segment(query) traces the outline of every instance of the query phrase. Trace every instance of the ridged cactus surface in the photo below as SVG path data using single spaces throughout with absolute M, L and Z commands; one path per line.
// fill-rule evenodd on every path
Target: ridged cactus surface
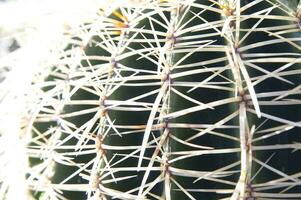
M 71 17 L 78 15 L 84 16 L 80 23 L 61 19 L 61 31 L 56 32 L 60 39 L 50 36 L 48 43 L 42 38 L 43 31 L 29 33 L 38 35 L 25 44 L 21 42 L 28 33 L 8 34 L 17 44 L 16 50 L 1 56 L 1 96 L 0 153 L 0 199 L 23 199 L 56 200 L 60 199 L 141 200 L 301 200 L 300 129 L 301 121 L 301 2 L 294 0 L 138 0 L 121 1 L 116 0 L 95 4 L 93 9 L 72 13 Z M 28 55 L 29 47 L 33 47 L 36 51 Z M 22 72 L 20 81 L 14 77 Z M 22 30 L 29 30 L 26 23 Z M 43 20 L 44 26 L 49 22 Z

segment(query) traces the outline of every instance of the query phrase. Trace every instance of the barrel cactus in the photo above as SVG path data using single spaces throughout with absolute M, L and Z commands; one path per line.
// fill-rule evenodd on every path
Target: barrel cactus
M 0 199 L 55 199 L 187 200 L 294 200 L 301 199 L 300 133 L 301 107 L 301 64 L 301 1 L 291 0 L 146 0 L 68 1 L 55 1 L 58 5 L 68 2 L 62 9 L 55 9 L 47 4 L 45 12 L 33 17 L 15 19 L 16 26 L 10 28 L 12 15 L 1 23 L 1 47 L 7 39 L 12 42 L 11 48 L 1 55 L 0 94 L 1 119 L 0 130 Z M 32 13 L 21 7 L 26 16 Z M 3 6 L 3 11 L 12 11 Z

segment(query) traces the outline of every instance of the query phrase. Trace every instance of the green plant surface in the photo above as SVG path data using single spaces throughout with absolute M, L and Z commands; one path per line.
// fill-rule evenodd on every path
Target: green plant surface
M 58 41 L 52 39 L 31 58 L 39 64 L 31 71 L 24 71 L 25 76 L 15 88 L 7 89 L 23 61 L 14 63 L 27 49 L 23 47 L 17 34 L 11 37 L 20 43 L 20 47 L 0 58 L 1 69 L 10 68 L 1 78 L 0 108 L 4 111 L 0 127 L 1 151 L 0 178 L 0 199 L 15 199 L 13 190 L 25 193 L 23 199 L 55 200 L 59 199 L 142 200 L 301 200 L 300 172 L 301 168 L 300 160 L 301 80 L 301 42 L 301 1 L 293 0 L 132 0 L 123 1 L 112 0 L 97 4 L 78 21 L 62 21 L 63 30 Z M 18 191 L 8 174 L 10 167 L 24 166 L 16 175 L 22 182 Z M 9 153 L 15 150 L 4 142 L 9 140 L 18 146 L 22 160 L 12 161 Z M 48 54 L 37 53 L 42 50 Z

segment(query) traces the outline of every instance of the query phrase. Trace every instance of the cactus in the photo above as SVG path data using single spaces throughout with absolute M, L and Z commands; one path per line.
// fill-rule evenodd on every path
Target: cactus
M 300 99 L 300 69 L 301 1 L 293 0 L 184 0 L 69 1 L 55 1 L 58 5 L 67 4 L 60 9 L 46 5 L 51 14 L 39 13 L 40 20 L 31 22 L 32 18 L 16 19 L 14 27 L 9 27 L 5 21 L 1 23 L 1 44 L 8 40 L 13 41 L 15 48 L 1 54 L 0 95 L 1 120 L 0 129 L 0 199 L 67 199 L 178 200 L 276 200 L 301 199 L 300 173 L 301 165 L 297 163 L 300 156 Z

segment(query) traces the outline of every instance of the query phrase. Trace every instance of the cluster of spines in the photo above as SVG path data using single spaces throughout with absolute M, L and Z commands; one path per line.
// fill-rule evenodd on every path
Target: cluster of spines
M 289 67 L 300 64 L 299 53 L 274 52 L 270 53 L 251 53 L 254 48 L 263 48 L 270 44 L 285 43 L 300 51 L 297 38 L 285 38 L 290 32 L 298 34 L 300 30 L 300 14 L 279 1 L 259 0 L 244 5 L 238 0 L 217 1 L 211 0 L 207 2 L 166 0 L 137 2 L 136 7 L 121 6 L 108 17 L 100 10 L 99 17 L 80 32 L 71 49 L 64 53 L 60 64 L 53 68 L 48 82 L 41 84 L 41 101 L 31 110 L 29 120 L 24 129 L 32 132 L 34 136 L 28 148 L 29 156 L 45 160 L 34 167 L 28 173 L 28 183 L 31 190 L 43 191 L 45 199 L 63 199 L 62 191 L 79 191 L 88 192 L 88 199 L 109 199 L 113 197 L 120 199 L 175 199 L 178 192 L 188 199 L 197 199 L 197 193 L 217 193 L 222 199 L 273 199 L 300 198 L 301 194 L 285 192 L 298 187 L 299 173 L 287 174 L 268 164 L 273 155 L 263 162 L 254 156 L 253 152 L 301 148 L 298 143 L 267 145 L 257 145 L 255 143 L 298 128 L 301 123 L 263 112 L 261 107 L 299 105 L 298 95 L 300 91 L 300 85 L 284 91 L 271 91 L 256 93 L 256 86 L 268 79 L 273 78 L 286 83 L 297 84 L 285 77 L 300 74 L 300 70 Z M 175 163 L 180 162 L 184 163 L 187 158 L 218 154 L 226 156 L 232 153 L 240 153 L 240 160 L 211 171 L 194 170 L 178 168 Z M 208 109 L 218 110 L 220 105 L 237 105 L 238 109 L 221 119 L 218 115 L 213 124 L 191 123 L 176 122 L 178 118 Z M 211 88 L 212 90 L 233 92 L 234 96 L 205 103 L 188 93 L 201 88 Z M 146 112 L 147 120 L 145 124 L 118 124 L 118 118 L 112 118 L 109 114 L 121 111 L 130 112 Z M 213 146 L 207 146 L 192 141 L 204 135 L 213 135 L 236 143 L 238 147 L 218 149 Z M 77 169 L 58 183 L 52 183 L 52 178 L 47 175 L 53 168 L 53 162 L 63 165 L 72 166 Z M 223 188 L 186 188 L 176 177 L 192 177 L 195 186 L 201 180 L 228 185 Z M 141 87 L 157 87 L 144 94 L 137 95 L 125 100 L 114 94 L 134 85 Z M 184 63 L 194 54 L 201 54 L 208 52 L 224 53 L 221 57 L 196 62 Z M 263 168 L 281 177 L 261 183 L 251 183 Z M 129 134 L 142 134 L 134 145 L 111 145 L 111 138 L 121 141 Z M 243 45 L 243 41 L 256 32 L 266 33 L 275 38 Z M 180 109 L 175 107 L 173 102 L 176 97 L 196 104 L 188 108 Z M 126 66 L 125 59 L 137 59 L 151 62 L 156 69 L 143 69 L 140 62 L 132 61 Z M 294 21 L 288 25 L 260 26 L 265 20 L 286 21 Z M 204 73 L 211 73 L 207 78 L 194 81 L 177 81 L 183 77 L 201 75 Z M 214 13 L 221 16 L 221 20 L 209 21 L 202 16 L 203 12 Z M 122 183 L 129 180 L 138 181 L 135 187 L 127 191 L 122 190 Z M 198 132 L 184 139 L 173 133 L 180 129 L 185 129 L 189 135 L 193 130 Z M 180 152 L 173 146 L 171 140 L 194 149 Z M 277 69 L 270 71 L 261 63 L 274 63 L 278 64 L 285 63 Z M 92 159 L 85 164 L 72 160 L 88 154 Z M 84 118 L 88 113 L 90 119 L 80 125 L 68 118 Z M 272 6 L 249 14 L 245 14 L 254 7 L 259 7 L 264 3 Z M 81 177 L 87 184 L 69 184 L 70 180 L 75 177 Z M 257 20 L 252 27 L 245 28 L 240 25 L 251 18 Z M 90 47 L 94 45 L 101 55 L 85 55 Z M 39 124 L 53 122 L 53 127 L 43 131 L 39 130 Z M 69 106 L 88 106 L 90 108 L 86 109 L 67 111 Z M 85 99 L 84 94 L 79 101 L 75 95 L 90 93 L 95 100 Z M 225 45 L 218 44 L 211 37 L 225 37 Z M 249 75 L 250 68 L 260 71 L 264 75 L 254 76 Z M 130 159 L 136 161 L 134 166 L 123 166 L 122 163 Z M 250 113 L 262 117 L 256 122 L 249 120 Z M 225 133 L 219 129 L 238 131 L 240 136 Z M 276 122 L 274 127 L 262 128 L 267 121 Z M 269 14 L 274 10 L 279 10 L 288 16 Z M 116 177 L 120 171 L 131 171 L 128 175 Z M 253 174 L 252 166 L 254 162 L 260 169 Z M 225 77 L 225 71 L 230 71 L 234 78 Z M 201 24 L 189 25 L 189 21 L 198 20 Z M 282 190 L 273 193 L 268 190 L 277 187 Z M 238 125 L 230 124 L 231 120 L 238 118 Z M 148 29 L 138 25 L 147 21 Z M 76 139 L 76 144 L 68 145 L 68 141 Z M 241 174 L 236 181 L 231 180 L 236 174 Z M 157 170 L 160 174 L 155 179 L 151 180 Z M 204 35 L 189 34 L 198 31 Z M 154 29 L 159 25 L 164 31 Z M 181 87 L 189 87 L 183 93 Z M 224 62 L 224 67 L 211 67 L 218 66 Z M 145 97 L 151 97 L 153 104 Z M 130 44 L 140 44 L 139 48 Z M 63 148 L 69 151 L 60 153 Z M 33 88 L 40 87 L 38 82 Z M 186 14 L 192 19 L 185 19 Z M 162 189 L 154 190 L 159 185 Z M 206 33 L 207 28 L 212 32 Z M 289 30 L 283 29 L 290 26 Z

